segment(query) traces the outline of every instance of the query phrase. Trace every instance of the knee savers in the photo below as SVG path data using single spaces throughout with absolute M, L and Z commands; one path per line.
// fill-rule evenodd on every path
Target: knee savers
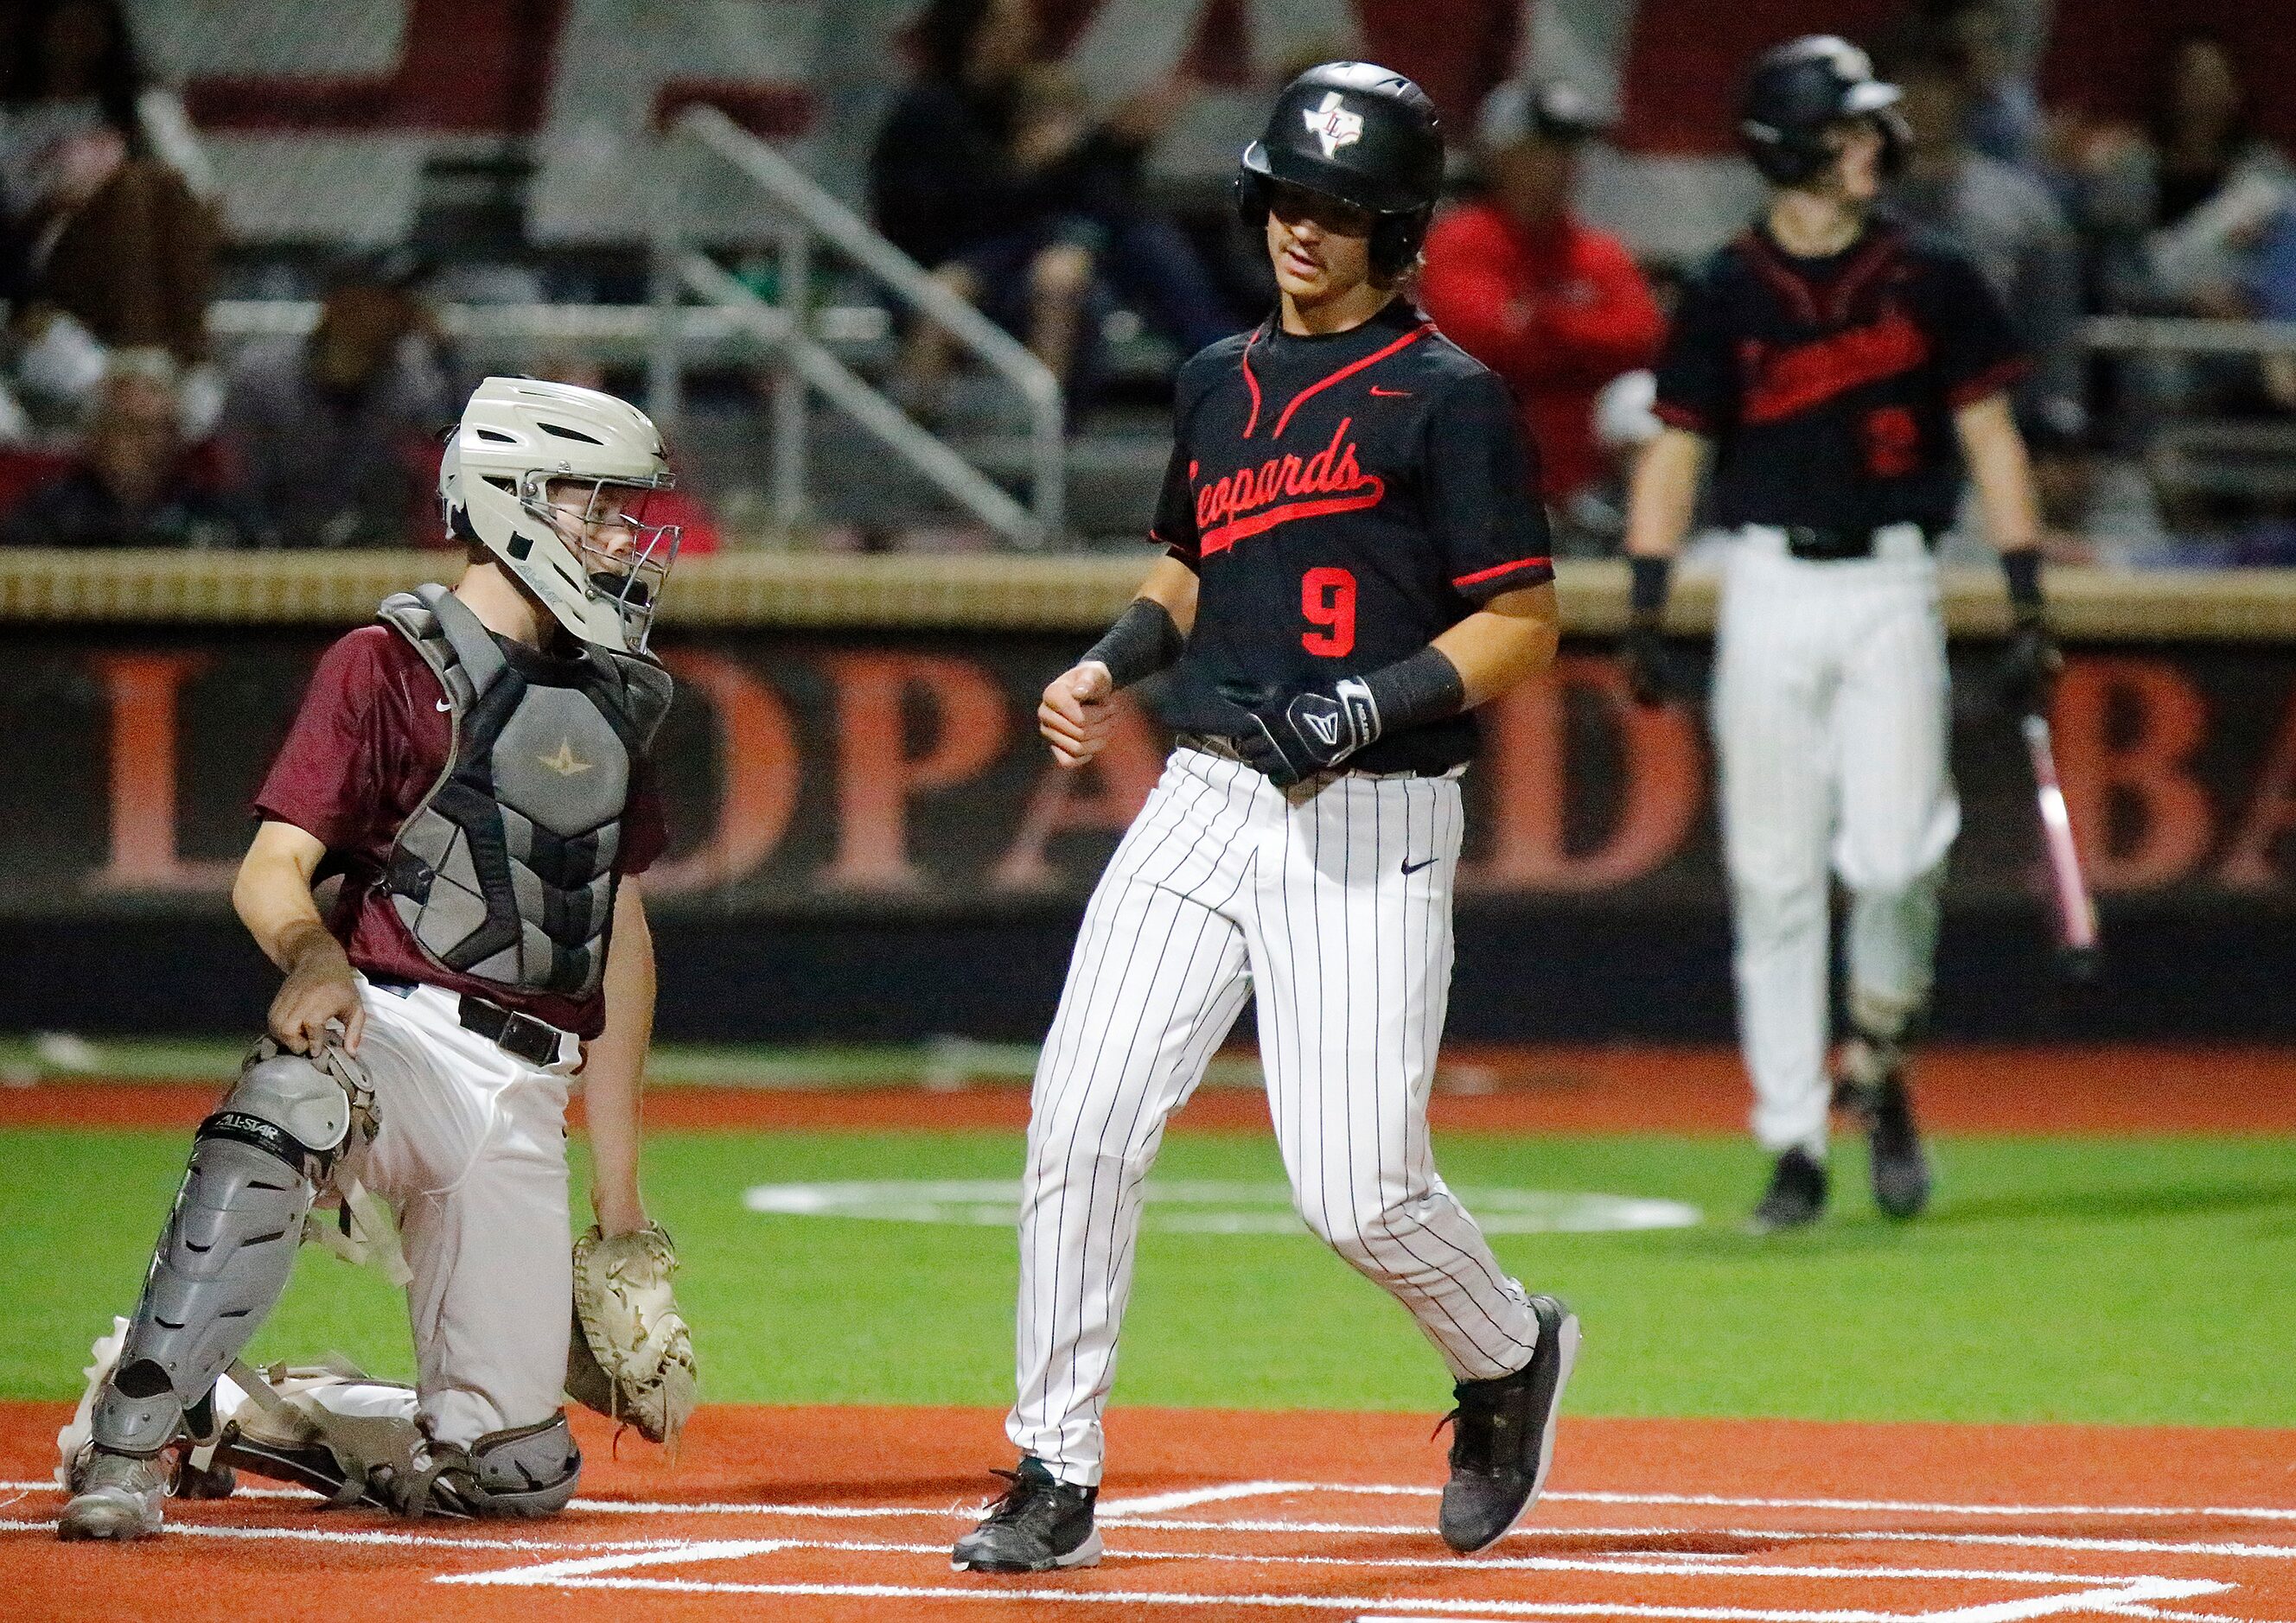
M 176 1438 L 185 1408 L 203 1397 L 275 1307 L 291 1274 L 306 1214 L 350 1133 L 354 1104 L 342 1082 L 308 1059 L 265 1045 L 221 1106 L 198 1128 L 186 1175 L 152 1265 L 116 1373 L 96 1401 L 92 1417 L 94 1440 L 108 1449 L 139 1455 L 154 1455 Z
M 397 1506 L 405 1513 L 421 1515 L 426 1508 L 480 1517 L 539 1516 L 561 1512 L 575 1494 L 582 1460 L 563 1412 L 539 1423 L 482 1435 L 466 1451 L 433 1444 L 434 1455 L 441 1466 L 428 1504 L 418 1503 Z

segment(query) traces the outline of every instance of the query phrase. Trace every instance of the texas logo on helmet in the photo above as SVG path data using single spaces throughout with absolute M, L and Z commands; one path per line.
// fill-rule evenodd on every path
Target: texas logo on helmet
M 1331 91 L 1318 107 L 1303 110 L 1302 116 L 1307 128 L 1318 138 L 1325 159 L 1334 158 L 1339 149 L 1354 143 L 1360 139 L 1364 127 L 1361 115 L 1345 107 L 1339 91 Z

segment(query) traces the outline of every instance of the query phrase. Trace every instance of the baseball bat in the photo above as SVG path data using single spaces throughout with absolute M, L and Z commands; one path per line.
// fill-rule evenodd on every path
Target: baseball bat
M 2100 930 L 2096 911 L 2084 876 L 2055 761 L 2049 724 L 2046 717 L 2035 711 L 2022 717 L 2021 725 L 2037 789 L 2038 808 L 2050 874 L 2062 968 L 2069 979 L 2085 981 L 2095 975 L 2100 947 Z

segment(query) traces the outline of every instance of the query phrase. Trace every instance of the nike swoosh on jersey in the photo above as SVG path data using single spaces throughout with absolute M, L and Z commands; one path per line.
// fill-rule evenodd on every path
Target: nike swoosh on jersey
M 1386 389 L 1374 384 L 1369 389 L 1369 393 L 1374 396 L 1384 398 L 1409 398 L 1412 391 Z
M 451 701 L 445 699 L 441 699 L 435 701 L 435 709 L 441 713 L 451 713 L 452 708 Z
M 1431 857 L 1414 863 L 1406 861 L 1402 866 L 1402 873 L 1407 876 L 1431 865 L 1440 858 Z

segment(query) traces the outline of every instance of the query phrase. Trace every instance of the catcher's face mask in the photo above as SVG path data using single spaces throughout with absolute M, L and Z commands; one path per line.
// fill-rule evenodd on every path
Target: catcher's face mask
M 675 560 L 682 536 L 679 525 L 647 523 L 645 513 L 653 492 L 671 487 L 671 476 L 664 474 L 651 481 L 603 478 L 532 477 L 521 493 L 521 506 L 553 528 L 576 554 L 593 598 L 611 603 L 625 625 L 631 651 L 644 652 L 660 586 Z

